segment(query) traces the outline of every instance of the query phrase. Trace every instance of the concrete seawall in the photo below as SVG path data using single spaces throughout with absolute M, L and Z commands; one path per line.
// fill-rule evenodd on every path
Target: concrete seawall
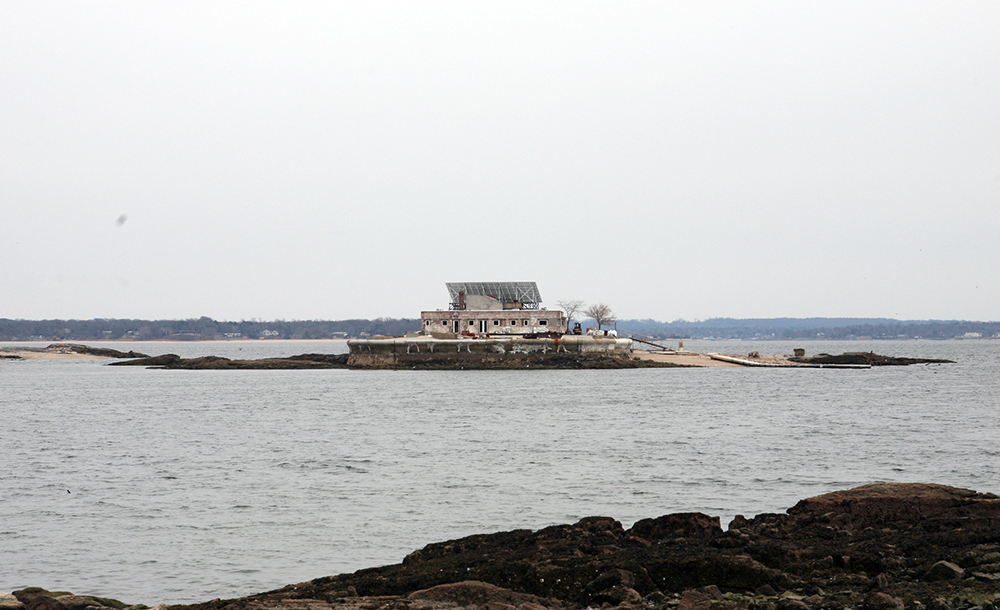
M 437 334 L 400 337 L 377 337 L 348 340 L 349 353 L 348 366 L 392 365 L 439 360 L 462 362 L 500 362 L 531 358 L 535 360 L 562 354 L 582 354 L 615 358 L 631 358 L 632 340 L 612 337 L 596 337 L 584 335 L 567 335 L 550 338 L 525 338 L 520 336 L 477 338 L 454 335 Z

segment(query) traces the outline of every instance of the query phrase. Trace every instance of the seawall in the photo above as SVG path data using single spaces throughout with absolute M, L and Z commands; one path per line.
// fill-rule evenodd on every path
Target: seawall
M 597 337 L 586 335 L 565 335 L 548 338 L 528 338 L 516 335 L 500 337 L 479 338 L 437 333 L 433 335 L 419 335 L 400 337 L 378 337 L 348 340 L 350 366 L 371 366 L 394 365 L 442 360 L 458 363 L 466 362 L 475 363 L 546 359 L 564 355 L 583 355 L 625 359 L 631 359 L 632 340 L 613 337 Z

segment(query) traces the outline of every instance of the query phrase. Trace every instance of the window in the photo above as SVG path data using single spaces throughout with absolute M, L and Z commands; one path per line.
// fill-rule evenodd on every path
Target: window
M 539 320 L 538 323 L 539 325 L 543 326 L 547 325 L 547 321 L 545 320 Z
M 446 326 L 448 323 L 448 321 L 447 320 L 443 320 L 442 319 L 441 324 Z
M 431 325 L 431 321 L 430 320 L 426 320 L 425 323 L 426 326 L 430 326 Z
M 469 326 L 474 326 L 475 323 L 474 320 L 469 320 L 468 323 Z
M 493 325 L 495 326 L 499 326 L 500 324 L 500 320 L 493 320 Z
M 517 324 L 517 320 L 511 320 L 510 323 L 511 326 L 516 326 Z

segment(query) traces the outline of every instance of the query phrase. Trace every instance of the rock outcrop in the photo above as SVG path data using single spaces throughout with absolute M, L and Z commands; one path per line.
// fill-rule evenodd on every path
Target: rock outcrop
M 1000 497 L 934 484 L 875 484 L 801 500 L 784 514 L 763 514 L 750 519 L 737 516 L 724 531 L 717 518 L 699 513 L 679 513 L 639 521 L 627 530 L 612 517 L 589 517 L 572 524 L 471 536 L 426 546 L 404 557 L 403 563 L 323 578 L 248 597 L 170 608 L 176 610 L 572 610 L 582 608 L 653 610 L 995 610 L 1000 602 Z M 26 610 L 125 610 L 98 598 L 79 598 L 26 590 L 14 592 Z
M 129 605 L 118 600 L 107 598 L 72 594 L 68 592 L 54 592 L 35 587 L 31 587 L 21 590 L 15 591 L 8 597 L 0 595 L 0 608 L 7 610 L 144 610 L 148 606 L 140 605 Z M 155 610 L 166 610 L 164 605 Z
M 954 363 L 954 361 L 943 359 L 933 359 L 896 357 L 880 355 L 873 352 L 848 352 L 840 355 L 820 354 L 809 357 L 797 355 L 787 359 L 791 361 L 804 364 L 853 365 L 888 366 L 902 366 L 916 364 L 929 364 Z
M 132 351 L 124 352 L 109 348 L 97 348 L 81 344 L 65 343 L 55 343 L 48 346 L 45 350 L 55 352 L 83 354 L 103 357 L 120 359 L 131 358 L 147 358 L 148 355 Z
M 838 609 L 889 610 L 938 606 L 936 610 L 994 609 L 1000 598 L 1000 500 L 997 496 L 939 485 L 907 484 L 876 484 L 802 500 L 784 514 L 763 514 L 748 520 L 738 516 L 724 532 L 717 518 L 699 513 L 683 513 L 642 520 L 627 529 L 610 517 L 589 517 L 571 525 L 556 525 L 537 531 L 515 530 L 432 544 L 410 554 L 399 564 L 317 579 L 248 598 L 194 605 L 186 610 L 239 610 L 286 607 L 309 600 L 323 608 L 340 608 L 355 596 L 370 600 L 370 609 L 424 610 L 426 600 L 481 610 L 602 607 L 697 610 L 834 610 Z
M 155 368 L 201 370 L 242 369 L 314 369 L 347 368 L 347 354 L 305 354 L 281 358 L 269 358 L 248 360 L 211 356 L 191 358 L 182 358 L 175 354 L 166 354 L 160 356 L 110 363 L 109 366 L 139 366 Z

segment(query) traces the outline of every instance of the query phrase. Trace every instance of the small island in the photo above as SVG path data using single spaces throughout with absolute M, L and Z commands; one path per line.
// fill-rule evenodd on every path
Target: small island
M 458 358 L 429 354 L 425 357 L 402 360 L 388 360 L 356 359 L 353 354 L 302 354 L 282 358 L 236 359 L 214 356 L 183 358 L 175 354 L 137 358 L 110 363 L 110 366 L 140 366 L 159 369 L 212 370 L 243 369 L 342 369 L 365 370 L 499 370 L 685 368 L 716 366 L 743 367 L 749 366 L 795 368 L 870 368 L 874 366 L 902 366 L 916 364 L 953 363 L 949 360 L 893 357 L 869 353 L 847 353 L 836 356 L 824 354 L 811 358 L 800 358 L 781 356 L 762 356 L 756 353 L 745 356 L 680 352 L 654 352 L 650 353 L 602 354 L 585 353 L 525 354 L 513 357 L 507 355 L 478 358 Z

